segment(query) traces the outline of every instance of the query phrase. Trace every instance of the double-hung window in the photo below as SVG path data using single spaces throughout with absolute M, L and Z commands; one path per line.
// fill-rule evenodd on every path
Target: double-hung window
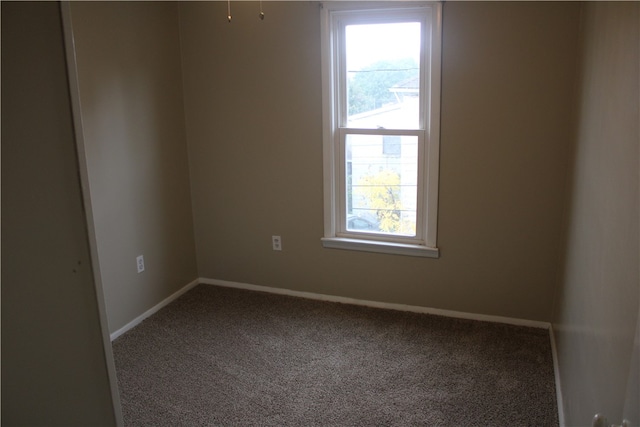
M 325 236 L 322 240 L 324 247 L 430 257 L 439 257 L 436 242 L 439 140 L 440 74 L 441 43 L 440 39 L 441 5 L 437 3 L 326 2 L 323 6 L 322 18 Z

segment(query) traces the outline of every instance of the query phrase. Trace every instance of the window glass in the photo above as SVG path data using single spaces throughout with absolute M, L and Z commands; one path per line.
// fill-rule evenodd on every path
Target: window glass
M 416 236 L 417 191 L 418 179 L 418 140 L 417 136 L 381 135 L 359 135 L 347 134 L 346 139 L 346 191 L 347 201 L 346 206 L 347 230 L 382 233 L 403 236 Z M 393 141 L 394 149 L 391 154 L 385 154 L 385 141 Z
M 347 25 L 345 29 L 347 98 L 347 127 L 358 128 L 415 129 L 419 128 L 420 54 L 421 26 L 419 22 Z

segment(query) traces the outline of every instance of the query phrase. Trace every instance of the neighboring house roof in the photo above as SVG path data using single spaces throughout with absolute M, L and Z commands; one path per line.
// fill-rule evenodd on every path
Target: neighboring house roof
M 413 93 L 418 94 L 420 82 L 419 76 L 415 76 L 405 80 L 391 87 L 389 91 L 396 93 Z
M 388 129 L 417 128 L 419 109 L 418 97 L 408 96 L 404 96 L 402 102 L 387 105 L 377 109 L 350 116 L 348 126 L 358 128 L 386 128 Z

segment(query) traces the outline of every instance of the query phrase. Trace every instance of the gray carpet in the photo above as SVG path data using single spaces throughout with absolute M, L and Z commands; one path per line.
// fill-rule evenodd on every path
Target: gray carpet
M 315 301 L 256 292 L 199 285 L 115 341 L 113 347 L 126 426 L 510 426 L 558 426 L 554 379 L 548 331 L 544 330 Z

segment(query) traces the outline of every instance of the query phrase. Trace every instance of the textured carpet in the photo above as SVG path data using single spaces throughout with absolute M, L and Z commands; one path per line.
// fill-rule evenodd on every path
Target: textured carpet
M 362 307 L 204 285 L 199 285 L 115 341 L 113 347 L 126 426 L 381 426 L 554 426 L 558 424 L 553 370 L 548 331 L 537 329 Z

